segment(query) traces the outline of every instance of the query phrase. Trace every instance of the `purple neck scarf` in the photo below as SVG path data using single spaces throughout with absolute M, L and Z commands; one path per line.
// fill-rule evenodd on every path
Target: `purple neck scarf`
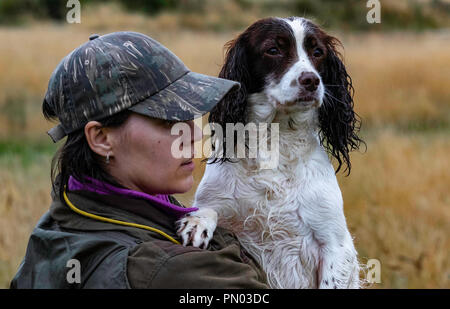
M 132 198 L 143 199 L 150 201 L 157 206 L 177 216 L 177 217 L 181 217 L 191 212 L 198 210 L 199 209 L 195 207 L 187 208 L 181 207 L 171 203 L 169 199 L 168 195 L 163 195 L 161 194 L 154 196 L 141 192 L 128 189 L 119 188 L 111 185 L 92 178 L 85 178 L 91 183 L 81 183 L 73 177 L 71 175 L 68 182 L 68 187 L 70 191 L 84 190 L 94 192 L 98 194 L 107 195 L 115 194 L 120 195 L 127 196 Z

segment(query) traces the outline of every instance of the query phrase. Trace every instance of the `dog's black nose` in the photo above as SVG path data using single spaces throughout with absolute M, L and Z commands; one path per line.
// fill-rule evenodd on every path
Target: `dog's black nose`
M 298 80 L 299 80 L 300 85 L 304 87 L 307 91 L 313 92 L 316 91 L 319 85 L 320 81 L 319 77 L 314 73 L 312 72 L 303 72 Z

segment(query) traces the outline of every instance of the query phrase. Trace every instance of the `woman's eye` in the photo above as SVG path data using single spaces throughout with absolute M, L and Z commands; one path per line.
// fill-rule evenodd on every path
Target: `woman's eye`
M 165 125 L 170 127 L 177 123 L 179 121 L 173 120 L 163 120 L 163 122 Z
M 278 48 L 274 47 L 271 48 L 266 51 L 267 54 L 272 55 L 276 55 L 280 54 L 280 52 Z
M 320 48 L 316 48 L 313 52 L 313 56 L 319 58 L 317 57 L 321 57 L 323 54 L 323 50 Z

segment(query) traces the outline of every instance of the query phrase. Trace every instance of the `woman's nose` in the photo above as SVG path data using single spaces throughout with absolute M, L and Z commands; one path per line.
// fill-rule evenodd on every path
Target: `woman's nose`
M 189 124 L 191 128 L 191 139 L 192 143 L 194 143 L 198 141 L 202 140 L 203 135 L 202 130 L 199 126 L 198 127 L 192 119 L 190 122 L 189 120 Z

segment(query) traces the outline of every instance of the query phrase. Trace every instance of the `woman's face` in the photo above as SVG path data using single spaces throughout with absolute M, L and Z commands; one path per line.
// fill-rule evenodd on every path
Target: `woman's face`
M 109 172 L 114 177 L 124 186 L 130 189 L 151 194 L 167 194 L 182 193 L 190 190 L 193 185 L 193 178 L 192 173 L 194 169 L 194 143 L 202 138 L 201 128 L 195 127 L 194 121 L 184 121 L 190 128 L 190 134 L 171 135 L 171 130 L 173 123 L 132 113 L 125 123 L 118 128 L 108 129 L 108 136 L 112 149 L 110 162 L 107 166 Z M 172 155 L 172 145 L 176 140 L 176 147 L 188 153 L 188 157 L 177 158 Z

